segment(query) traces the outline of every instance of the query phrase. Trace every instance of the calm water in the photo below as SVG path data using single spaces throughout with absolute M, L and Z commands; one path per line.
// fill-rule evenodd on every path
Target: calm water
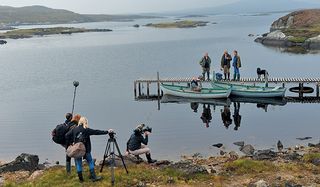
M 240 103 L 241 126 L 234 131 L 234 105 L 229 106 L 233 122 L 227 130 L 221 118 L 222 106 L 211 106 L 212 118 L 208 128 L 201 119 L 203 105 L 199 104 L 197 112 L 192 111 L 189 101 L 178 104 L 164 102 L 158 112 L 156 102 L 134 102 L 133 89 L 133 80 L 142 77 L 155 77 L 157 70 L 162 77 L 171 76 L 196 76 L 200 74 L 199 59 L 207 50 L 213 61 L 213 66 L 217 66 L 224 49 L 232 50 L 237 49 L 242 58 L 241 76 L 250 77 L 255 76 L 255 69 L 259 67 L 268 69 L 270 76 L 287 77 L 291 76 L 314 77 L 319 76 L 319 55 L 298 55 L 282 53 L 253 42 L 253 38 L 248 37 L 248 33 L 261 34 L 267 31 L 272 21 L 281 16 L 281 13 L 267 16 L 214 16 L 200 19 L 219 23 L 196 29 L 156 29 L 143 27 L 135 28 L 131 26 L 136 23 L 143 24 L 162 20 L 143 20 L 127 23 L 94 23 L 75 25 L 91 28 L 109 28 L 115 31 L 107 33 L 87 33 L 68 36 L 53 36 L 19 40 L 9 40 L 7 45 L 0 46 L 0 88 L 0 122 L 1 126 L 0 137 L 0 160 L 12 160 L 22 152 L 38 154 L 43 162 L 47 157 L 51 161 L 64 160 L 63 149 L 51 141 L 51 129 L 64 120 L 64 114 L 71 110 L 73 91 L 72 81 L 77 79 L 80 83 L 77 94 L 75 112 L 88 116 L 90 127 L 98 129 L 115 129 L 120 147 L 125 151 L 125 144 L 134 127 L 140 123 L 145 123 L 154 129 L 149 143 L 154 157 L 165 159 L 177 159 L 183 154 L 192 154 L 198 152 L 204 155 L 216 154 L 217 150 L 210 145 L 222 142 L 227 149 L 233 149 L 232 142 L 241 140 L 259 147 L 272 147 L 279 138 L 286 145 L 305 144 L 308 142 L 299 142 L 294 138 L 312 135 L 314 143 L 318 141 L 320 128 L 317 117 L 320 105 L 316 104 L 303 104 L 269 105 L 266 111 L 253 103 Z M 94 136 L 93 141 L 93 156 L 101 159 L 106 143 L 106 136 Z

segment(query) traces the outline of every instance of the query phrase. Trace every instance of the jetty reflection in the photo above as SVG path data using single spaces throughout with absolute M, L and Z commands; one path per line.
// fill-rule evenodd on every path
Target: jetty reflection
M 266 112 L 268 112 L 268 106 L 284 106 L 287 104 L 287 100 L 283 98 L 243 98 L 239 97 L 235 98 L 219 99 L 192 99 L 179 97 L 168 95 L 164 95 L 161 99 L 161 103 L 186 104 L 190 103 L 190 108 L 192 112 L 197 113 L 201 110 L 200 118 L 205 127 L 208 128 L 213 119 L 212 112 L 215 112 L 220 109 L 221 122 L 227 130 L 233 123 L 234 125 L 233 130 L 237 131 L 240 127 L 242 117 L 240 113 L 240 109 L 242 104 L 255 104 L 257 109 L 261 109 Z

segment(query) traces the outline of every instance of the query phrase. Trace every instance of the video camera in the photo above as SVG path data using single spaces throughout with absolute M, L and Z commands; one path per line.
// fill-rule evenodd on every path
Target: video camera
M 142 124 L 138 125 L 134 131 L 135 132 L 143 133 L 147 131 L 148 132 L 152 133 L 152 128 L 148 126 L 145 127 L 145 124 Z

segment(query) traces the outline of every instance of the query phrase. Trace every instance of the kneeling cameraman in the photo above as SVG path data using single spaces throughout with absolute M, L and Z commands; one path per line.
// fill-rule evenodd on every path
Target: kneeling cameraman
M 127 143 L 127 152 L 136 156 L 140 159 L 139 155 L 144 154 L 146 154 L 146 156 L 148 163 L 153 163 L 157 161 L 152 159 L 151 158 L 150 149 L 146 146 L 148 143 L 148 135 L 151 133 L 152 129 L 153 128 L 147 127 L 144 129 L 143 129 L 145 125 L 144 124 L 140 124 L 135 130 L 134 128 L 134 132 L 131 136 Z M 143 133 L 145 136 L 144 138 L 142 135 Z

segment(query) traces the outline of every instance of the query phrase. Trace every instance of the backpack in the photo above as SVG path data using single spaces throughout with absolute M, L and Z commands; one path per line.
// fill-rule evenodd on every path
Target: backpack
M 69 128 L 66 123 L 62 123 L 64 124 L 60 124 L 55 127 L 52 131 L 52 139 L 55 143 L 63 145 L 67 144 L 66 143 L 65 135 L 69 130 Z

